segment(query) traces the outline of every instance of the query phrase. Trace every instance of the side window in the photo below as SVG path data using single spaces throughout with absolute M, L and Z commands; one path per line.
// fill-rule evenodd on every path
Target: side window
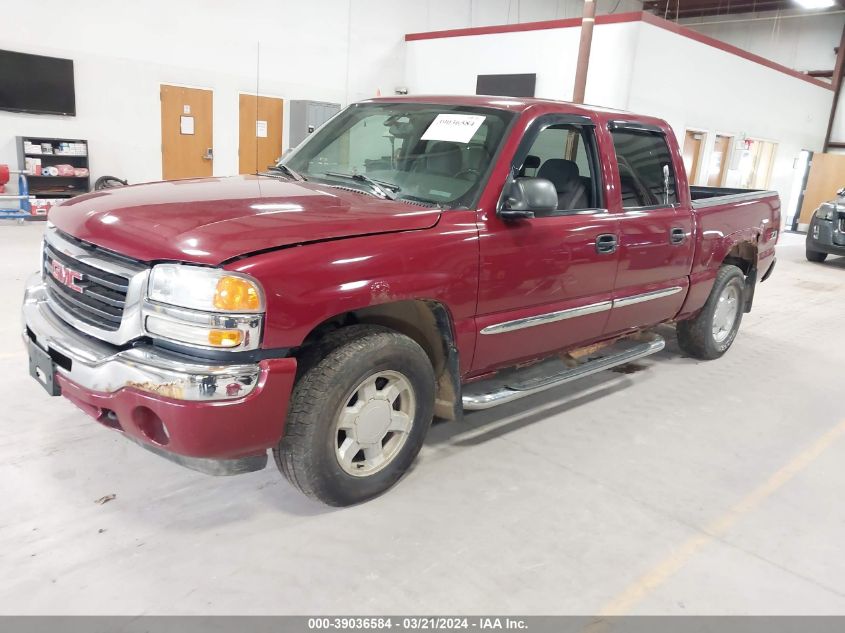
M 623 208 L 631 208 L 674 205 L 677 201 L 677 192 L 672 160 L 667 143 L 663 134 L 649 131 L 618 129 L 611 132 L 615 149 L 619 171 Z
M 536 137 L 519 172 L 521 176 L 543 178 L 549 180 L 553 183 L 558 194 L 558 211 L 570 211 L 597 208 L 593 153 L 592 132 L 578 125 L 558 124 L 543 128 Z

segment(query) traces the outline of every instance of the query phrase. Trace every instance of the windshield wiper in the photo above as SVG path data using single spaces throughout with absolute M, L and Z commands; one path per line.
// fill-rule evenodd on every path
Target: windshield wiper
M 307 180 L 306 178 L 286 165 L 282 164 L 278 164 L 267 168 L 271 171 L 276 172 L 280 172 L 288 176 L 292 179 L 296 181 L 303 181 Z
M 374 179 L 362 174 L 352 174 L 336 172 L 326 172 L 325 175 L 333 177 L 344 178 L 368 184 L 380 197 L 391 200 L 396 200 L 396 193 L 402 190 L 398 185 Z

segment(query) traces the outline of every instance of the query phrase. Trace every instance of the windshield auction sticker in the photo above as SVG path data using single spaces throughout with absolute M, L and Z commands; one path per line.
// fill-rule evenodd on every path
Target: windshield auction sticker
M 486 117 L 481 115 L 447 114 L 438 114 L 434 120 L 422 136 L 422 140 L 448 141 L 467 144 L 484 121 Z

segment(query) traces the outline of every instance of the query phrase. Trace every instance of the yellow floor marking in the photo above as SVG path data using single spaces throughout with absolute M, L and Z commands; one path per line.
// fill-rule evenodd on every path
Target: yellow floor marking
M 816 459 L 834 442 L 845 434 L 845 420 L 843 420 L 776 472 L 767 480 L 734 505 L 726 513 L 703 528 L 703 533 L 692 537 L 678 548 L 669 556 L 643 575 L 602 609 L 601 615 L 606 616 L 622 615 L 630 612 L 633 607 L 679 570 L 697 553 L 709 543 L 725 534 L 742 517 L 756 508 L 765 500 L 787 483 Z

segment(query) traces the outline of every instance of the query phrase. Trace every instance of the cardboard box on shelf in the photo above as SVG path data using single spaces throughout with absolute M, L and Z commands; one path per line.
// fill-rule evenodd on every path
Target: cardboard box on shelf
M 39 176 L 42 175 L 42 163 L 40 158 L 26 157 L 25 160 L 25 170 L 31 175 Z
M 47 216 L 52 207 L 53 207 L 61 203 L 64 199 L 60 198 L 52 198 L 36 199 L 32 196 L 30 199 L 31 211 L 31 215 L 38 216 Z

